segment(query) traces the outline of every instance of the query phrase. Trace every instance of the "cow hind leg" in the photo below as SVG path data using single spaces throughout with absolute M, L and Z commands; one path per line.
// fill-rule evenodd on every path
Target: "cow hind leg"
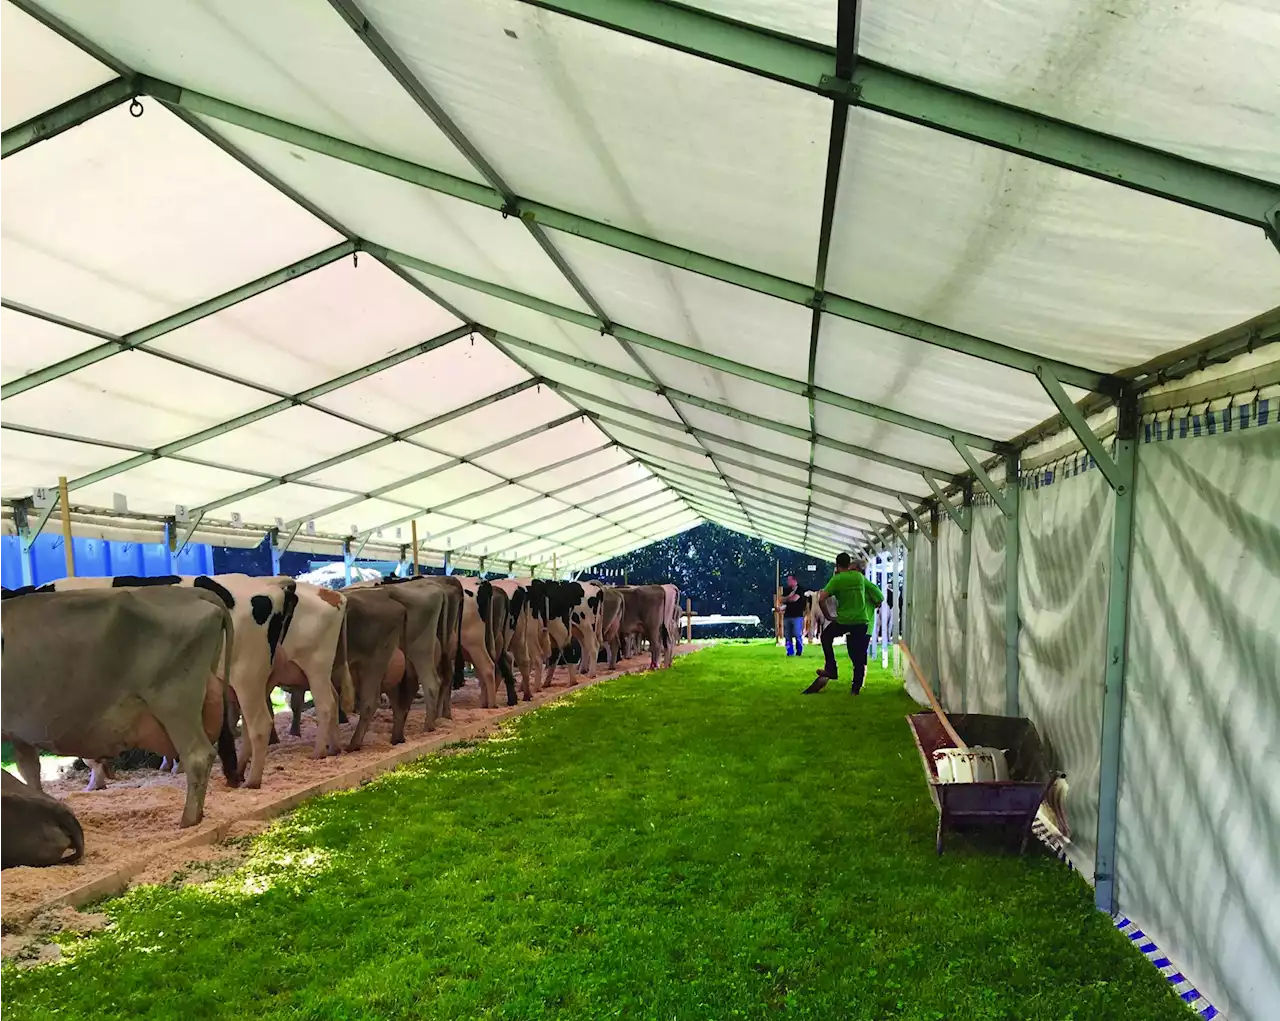
M 215 748 L 206 735 L 201 711 L 193 713 L 183 710 L 156 712 L 156 716 L 184 765 L 187 781 L 186 797 L 181 820 L 182 828 L 193 826 L 201 821 L 211 771 L 216 755 Z M 264 732 L 262 739 L 264 750 L 266 737 Z
M 301 737 L 301 716 L 305 708 L 305 690 L 298 688 L 290 688 L 289 690 L 292 719 L 290 727 L 290 735 L 297 737 Z
M 90 772 L 90 778 L 84 790 L 85 793 L 105 789 L 109 765 L 106 760 L 98 759 L 89 760 Z
M 272 728 L 272 718 L 267 712 L 264 702 L 257 698 L 241 697 L 245 753 L 239 767 L 245 786 L 251 789 L 260 788 L 264 771 L 270 732 Z M 189 762 L 187 768 L 189 776 L 192 770 Z

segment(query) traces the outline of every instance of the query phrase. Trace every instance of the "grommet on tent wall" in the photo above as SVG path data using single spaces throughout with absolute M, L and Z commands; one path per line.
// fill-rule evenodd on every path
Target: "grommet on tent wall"
M 128 109 L 131 116 L 135 118 L 141 117 L 144 112 L 144 106 L 136 96 L 131 101 Z

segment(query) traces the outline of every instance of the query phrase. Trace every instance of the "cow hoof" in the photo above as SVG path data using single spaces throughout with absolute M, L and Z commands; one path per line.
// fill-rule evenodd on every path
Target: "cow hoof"
M 245 782 L 243 786 L 247 789 L 260 789 L 261 785 L 261 779 L 256 781 L 249 781 Z
M 406 742 L 404 736 L 396 737 L 392 736 L 390 743 L 393 745 L 395 745 Z
M 202 817 L 197 817 L 193 820 L 189 820 L 184 816 L 180 823 L 180 828 L 189 828 L 198 825 L 201 821 Z
M 241 785 L 241 781 L 236 778 L 226 778 L 226 786 L 230 789 L 238 789 Z

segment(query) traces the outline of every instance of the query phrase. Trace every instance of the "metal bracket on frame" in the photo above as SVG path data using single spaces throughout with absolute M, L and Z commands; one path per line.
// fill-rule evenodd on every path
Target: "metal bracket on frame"
M 352 554 L 352 558 L 353 562 L 359 558 L 370 538 L 373 533 L 371 531 L 364 534 L 364 535 Z
M 1016 502 L 1008 493 L 1000 489 L 993 481 L 977 459 L 967 445 L 957 439 L 953 439 L 953 444 L 967 464 L 977 480 L 1003 513 L 1005 517 L 1013 517 L 1016 512 Z
M 42 531 L 51 515 L 59 507 L 59 497 L 55 496 L 50 502 L 48 506 L 42 509 L 35 521 L 34 528 L 30 523 L 30 511 L 34 509 L 34 505 L 28 498 L 13 504 L 15 526 L 19 532 L 21 550 L 24 554 L 30 551 L 36 540 Z
M 917 511 L 913 508 L 908 500 L 903 496 L 899 494 L 898 498 L 906 512 L 912 519 L 921 533 L 925 535 L 926 539 L 932 544 L 936 542 L 936 536 L 930 527 L 928 527 Z
M 1126 494 L 1126 482 L 1116 461 L 1091 428 L 1084 416 L 1071 400 L 1056 375 L 1046 367 L 1037 365 L 1036 374 L 1044 388 L 1085 448 L 1092 457 L 1114 491 L 1119 495 Z
M 190 541 L 194 533 L 201 523 L 204 515 L 202 510 L 195 515 L 194 519 L 183 535 L 174 551 L 174 556 L 176 557 L 181 555 Z
M 894 521 L 887 509 L 882 511 L 887 523 L 895 536 L 901 544 L 905 547 L 906 543 L 906 539 L 902 532 Z
M 300 519 L 294 526 L 283 544 L 278 547 L 278 554 L 282 555 L 287 552 L 302 527 L 303 523 Z
M 940 506 L 944 508 L 955 524 L 966 534 L 969 530 L 969 524 L 962 513 L 948 500 L 934 480 L 929 475 L 923 475 L 934 494 Z

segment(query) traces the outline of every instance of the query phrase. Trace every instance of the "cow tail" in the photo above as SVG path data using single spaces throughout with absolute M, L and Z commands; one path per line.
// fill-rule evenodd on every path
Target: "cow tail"
M 61 821 L 64 832 L 72 839 L 72 855 L 59 861 L 58 864 L 71 864 L 77 862 L 83 857 L 84 849 L 84 838 L 82 826 L 72 811 L 64 807 L 65 813 Z
M 223 705 L 222 722 L 217 741 L 217 750 L 228 786 L 233 787 L 239 786 L 239 772 L 234 732 L 232 724 L 232 711 L 230 697 L 230 669 L 234 636 L 234 629 L 230 611 L 223 608 L 223 636 L 224 640 L 223 659 L 224 663 Z
M 465 683 L 464 674 L 464 654 L 462 640 L 462 633 L 463 615 L 461 602 L 456 616 L 455 641 L 455 650 L 453 668 L 452 689 L 461 689 Z
M 334 669 L 338 676 L 338 686 L 340 698 L 340 707 L 344 713 L 349 715 L 354 712 L 354 686 L 349 667 L 346 607 L 344 603 L 343 610 L 343 616 L 340 628 L 337 653 L 335 657 Z

